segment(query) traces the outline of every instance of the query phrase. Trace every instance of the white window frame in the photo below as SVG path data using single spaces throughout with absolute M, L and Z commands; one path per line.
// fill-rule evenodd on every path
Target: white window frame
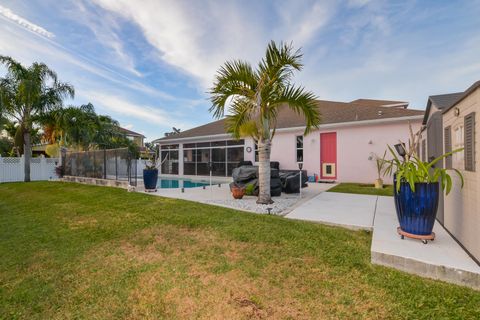
M 296 163 L 304 162 L 304 135 L 296 135 L 295 138 L 295 157 Z M 300 136 L 302 139 L 302 146 L 300 149 L 297 145 L 297 140 Z M 299 150 L 303 151 L 302 152 L 302 159 L 300 162 L 297 155 Z

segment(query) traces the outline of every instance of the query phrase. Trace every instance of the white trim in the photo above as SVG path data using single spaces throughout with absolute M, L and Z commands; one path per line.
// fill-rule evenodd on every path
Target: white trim
M 381 107 L 404 107 L 406 109 L 408 107 L 409 103 L 408 102 L 404 102 L 402 103 L 397 103 L 381 105 Z
M 181 138 L 164 140 L 160 140 L 164 138 L 162 138 L 154 140 L 151 142 L 154 143 L 159 144 L 165 142 L 165 144 L 177 143 L 183 141 L 189 141 L 202 142 L 198 140 L 205 140 L 205 142 L 211 141 L 212 139 L 216 139 L 221 138 L 227 140 L 234 140 L 231 135 L 225 133 L 223 134 L 219 134 L 202 136 L 198 136 Z
M 390 123 L 417 120 L 422 120 L 424 117 L 423 113 L 422 115 L 419 115 L 404 117 L 384 118 L 380 119 L 343 122 L 327 124 L 322 124 L 316 129 L 314 131 L 325 129 L 345 127 L 352 126 L 358 126 L 374 124 Z M 163 140 L 159 139 L 153 140 L 152 143 L 161 144 L 168 144 L 177 143 L 183 141 L 194 141 L 199 142 L 199 140 L 204 140 L 207 142 L 212 140 L 221 138 L 228 140 L 234 140 L 231 135 L 226 133 L 224 134 L 219 134 L 203 136 L 187 137 L 183 138 Z M 305 130 L 305 126 L 301 126 L 297 127 L 281 128 L 276 129 L 276 132 L 288 132 L 292 131 Z
M 349 122 L 335 123 L 321 125 L 316 129 L 314 130 L 315 132 L 320 130 L 334 128 L 338 128 L 352 126 L 358 126 L 374 124 L 390 123 L 417 120 L 423 119 L 423 115 L 419 115 L 415 116 L 403 117 L 395 118 L 379 119 L 371 120 L 353 121 Z M 305 130 L 305 126 L 298 127 L 282 128 L 276 130 L 276 132 L 288 132 L 292 131 Z

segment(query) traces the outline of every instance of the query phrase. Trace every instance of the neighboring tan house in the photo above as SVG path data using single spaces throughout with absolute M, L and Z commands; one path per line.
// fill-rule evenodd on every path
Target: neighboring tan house
M 422 139 L 419 146 L 418 155 L 422 161 L 428 162 L 443 154 L 443 135 L 442 112 L 452 106 L 463 94 L 463 92 L 454 93 L 429 96 L 422 124 L 423 125 L 422 132 Z M 442 225 L 444 221 L 443 194 L 441 194 L 437 214 L 437 218 Z M 442 167 L 442 162 L 436 165 Z
M 284 107 L 280 109 L 277 119 L 277 129 L 272 143 L 271 161 L 278 161 L 281 169 L 298 169 L 299 162 L 303 162 L 303 169 L 307 170 L 309 176 L 317 175 L 321 181 L 333 181 L 371 183 L 377 178 L 375 155 L 382 156 L 388 144 L 395 145 L 399 140 L 407 141 L 409 136 L 408 124 L 412 124 L 415 131 L 420 128 L 424 112 L 419 110 L 409 110 L 407 102 L 359 99 L 351 102 L 318 101 L 318 107 L 323 121 L 318 129 L 304 137 L 305 119 L 288 108 Z M 255 164 L 258 160 L 255 142 L 252 138 L 246 138 L 235 142 L 225 130 L 225 119 L 217 121 L 152 141 L 160 146 L 162 159 L 167 159 L 162 165 L 161 174 L 185 176 L 209 176 L 208 163 L 213 161 L 213 176 L 229 176 L 240 161 L 251 161 Z
M 127 138 L 128 139 L 134 142 L 139 148 L 143 148 L 144 146 L 144 141 L 145 137 L 144 135 L 130 130 L 125 128 L 119 127 L 120 131 L 120 132 L 124 133 Z
M 478 119 L 480 112 L 480 80 L 463 92 L 454 104 L 443 110 L 444 152 L 448 152 L 460 148 L 465 148 L 462 152 L 456 153 L 452 156 L 445 159 L 444 166 L 448 169 L 458 169 L 463 175 L 465 184 L 463 189 L 460 188 L 460 181 L 454 172 L 450 172 L 454 182 L 454 187 L 449 195 L 445 196 L 444 207 L 444 226 L 463 246 L 476 260 L 480 262 L 480 173 L 478 152 L 480 140 L 480 127 Z

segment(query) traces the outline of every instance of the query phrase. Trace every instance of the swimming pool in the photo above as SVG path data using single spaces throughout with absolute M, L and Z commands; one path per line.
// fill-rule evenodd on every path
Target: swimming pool
M 207 180 L 195 180 L 184 178 L 172 179 L 174 178 L 165 178 L 159 177 L 158 180 L 157 184 L 157 188 L 163 189 L 178 188 L 193 188 L 198 187 L 209 186 L 210 182 Z M 213 181 L 212 179 L 212 185 L 216 185 L 220 182 Z

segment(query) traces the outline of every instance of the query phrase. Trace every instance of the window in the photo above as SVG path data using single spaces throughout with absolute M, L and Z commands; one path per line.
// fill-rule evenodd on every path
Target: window
M 299 162 L 303 162 L 303 136 L 296 136 L 296 161 Z
M 212 176 L 230 176 L 232 171 L 244 157 L 244 140 L 230 141 L 221 140 L 223 141 L 218 141 L 184 144 L 183 156 L 184 162 L 184 175 L 196 175 L 207 176 L 210 174 L 209 165 L 210 161 L 212 164 Z
M 255 142 L 255 147 L 254 151 L 255 155 L 255 162 L 259 162 L 259 157 L 258 144 L 259 143 Z
M 453 143 L 453 150 L 457 149 L 465 147 L 464 146 L 464 127 L 463 125 L 459 125 L 454 128 Z M 453 154 L 452 164 L 453 168 L 461 168 L 463 167 L 464 159 L 464 152 L 463 150 Z
M 161 165 L 161 173 L 164 174 L 178 174 L 178 167 L 179 153 L 178 149 L 179 145 L 162 145 L 160 148 L 160 155 L 162 164 Z

